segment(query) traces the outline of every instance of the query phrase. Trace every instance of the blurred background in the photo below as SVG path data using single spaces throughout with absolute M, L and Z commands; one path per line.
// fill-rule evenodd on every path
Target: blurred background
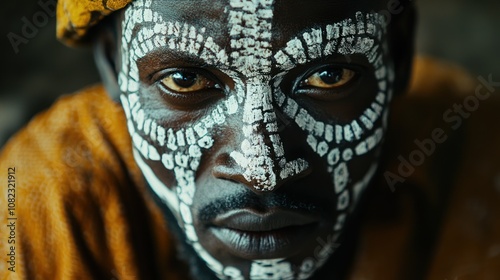
M 3 69 L 0 81 L 0 149 L 11 135 L 30 120 L 35 114 L 47 108 L 60 95 L 74 92 L 99 80 L 93 61 L 91 50 L 68 48 L 55 40 L 55 18 L 53 14 L 55 0 L 19 0 L 15 1 L 4 1 L 0 12 L 1 30 L 0 58 Z M 453 62 L 466 69 L 475 76 L 493 74 L 493 80 L 500 81 L 500 1 L 488 0 L 418 0 L 419 18 L 417 33 L 417 52 Z M 30 33 L 31 38 L 19 38 L 26 21 L 36 21 L 37 25 Z M 13 45 L 10 41 L 19 42 Z

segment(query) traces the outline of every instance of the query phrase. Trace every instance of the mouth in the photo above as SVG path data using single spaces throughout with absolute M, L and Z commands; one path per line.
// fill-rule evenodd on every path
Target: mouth
M 306 243 L 305 240 L 309 240 L 319 228 L 319 218 L 304 213 L 280 210 L 273 210 L 264 214 L 259 213 L 248 209 L 235 210 L 216 217 L 210 230 L 219 241 L 234 255 L 247 259 L 263 259 L 289 257 L 298 253 Z

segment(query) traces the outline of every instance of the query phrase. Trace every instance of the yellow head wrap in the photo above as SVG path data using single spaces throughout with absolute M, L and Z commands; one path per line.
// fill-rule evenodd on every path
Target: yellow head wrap
M 106 16 L 115 11 L 123 8 L 129 4 L 133 0 L 58 0 L 57 9 L 57 24 L 56 33 L 59 40 L 69 45 L 78 45 L 84 40 L 88 30 Z

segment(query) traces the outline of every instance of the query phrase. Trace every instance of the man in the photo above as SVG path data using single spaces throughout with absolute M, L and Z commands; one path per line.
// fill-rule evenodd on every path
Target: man
M 400 3 L 402 10 L 388 18 L 386 1 L 274 1 L 270 0 L 172 1 L 130 1 L 78 2 L 69 0 L 58 2 L 59 36 L 69 44 L 93 41 L 104 88 L 97 86 L 64 98 L 34 121 L 7 145 L 1 157 L 3 171 L 9 168 L 10 212 L 15 227 L 13 249 L 7 248 L 7 277 L 74 279 L 328 279 L 445 279 L 472 275 L 490 279 L 499 274 L 498 226 L 487 216 L 499 213 L 491 176 L 498 171 L 498 157 L 482 158 L 462 142 L 478 140 L 460 135 L 481 127 L 459 125 L 455 111 L 446 114 L 449 104 L 434 96 L 437 90 L 423 88 L 433 98 L 392 100 L 401 96 L 409 84 L 413 54 L 414 6 L 408 2 Z M 494 111 L 486 101 L 474 117 Z M 416 79 L 419 84 L 433 78 L 435 66 L 427 66 L 429 77 Z M 499 132 L 492 130 L 488 141 L 499 140 Z M 482 164 L 480 170 L 470 169 L 474 160 Z M 450 88 L 446 83 L 439 90 L 448 95 Z M 483 241 L 479 249 L 471 250 L 477 240 Z M 459 208 L 465 202 L 470 211 Z

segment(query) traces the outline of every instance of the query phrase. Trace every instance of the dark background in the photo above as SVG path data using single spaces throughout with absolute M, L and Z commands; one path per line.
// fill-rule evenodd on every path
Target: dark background
M 0 147 L 2 147 L 7 139 L 38 112 L 48 107 L 60 95 L 74 92 L 85 86 L 98 82 L 98 76 L 94 66 L 92 55 L 90 49 L 75 49 L 64 46 L 55 39 L 55 17 L 48 15 L 46 24 L 41 24 L 36 33 L 26 44 L 19 45 L 17 54 L 8 39 L 8 34 L 14 33 L 22 36 L 23 17 L 33 23 L 33 17 L 41 12 L 47 14 L 39 4 L 39 1 L 46 3 L 51 0 L 19 0 L 17 1 L 3 1 L 0 13 L 1 28 L 0 33 L 1 80 L 0 95 Z M 489 0 L 418 0 L 419 18 L 417 37 L 417 53 L 430 55 L 453 62 L 465 68 L 475 76 L 493 74 L 493 80 L 500 80 L 500 54 L 500 1 Z M 43 15 L 37 19 L 43 23 Z

